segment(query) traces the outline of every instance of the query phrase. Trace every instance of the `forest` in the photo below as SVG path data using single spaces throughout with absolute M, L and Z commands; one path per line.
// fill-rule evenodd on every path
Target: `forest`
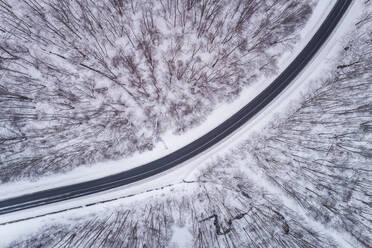
M 355 24 L 355 30 L 344 38 L 342 47 L 332 64 L 331 73 L 319 80 L 319 87 L 310 90 L 300 102 L 274 120 L 261 132 L 254 135 L 222 157 L 216 159 L 203 169 L 193 181 L 184 181 L 164 189 L 158 189 L 142 199 L 121 201 L 78 216 L 65 214 L 65 222 L 46 225 L 36 234 L 14 242 L 8 247 L 178 247 L 171 240 L 174 226 L 186 227 L 192 235 L 192 247 L 371 247 L 372 221 L 371 197 L 372 193 L 372 172 L 371 168 L 372 148 L 372 47 L 371 40 L 372 26 L 371 3 L 366 1 L 366 11 Z
M 277 73 L 277 60 L 283 52 L 291 49 L 298 39 L 298 33 L 310 16 L 316 1 L 284 0 L 277 1 L 267 0 L 230 1 L 224 0 L 181 1 L 165 0 L 154 1 L 116 0 L 99 1 L 87 0 L 24 0 L 20 1 L 0 0 L 0 181 L 7 182 L 21 179 L 36 180 L 42 176 L 68 171 L 79 166 L 128 157 L 135 152 L 145 152 L 153 149 L 166 131 L 181 134 L 202 123 L 218 103 L 233 101 L 241 91 L 259 77 L 271 75 Z

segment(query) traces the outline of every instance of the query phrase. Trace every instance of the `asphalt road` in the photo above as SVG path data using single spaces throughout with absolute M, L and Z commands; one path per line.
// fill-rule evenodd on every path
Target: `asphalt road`
M 0 215 L 34 207 L 53 203 L 66 200 L 107 190 L 125 185 L 145 179 L 167 170 L 195 156 L 211 147 L 239 128 L 272 101 L 301 71 L 306 66 L 329 36 L 353 0 L 338 0 L 324 22 L 308 44 L 288 67 L 261 93 L 239 111 L 220 125 L 203 136 L 182 148 L 164 157 L 149 163 L 121 173 L 85 182 L 38 192 L 4 200 L 0 202 Z

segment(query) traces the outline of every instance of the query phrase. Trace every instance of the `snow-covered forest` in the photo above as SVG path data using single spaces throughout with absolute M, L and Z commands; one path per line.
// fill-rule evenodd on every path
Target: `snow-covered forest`
M 366 11 L 354 25 L 355 30 L 347 36 L 332 69 L 331 74 L 317 82 L 318 87 L 310 91 L 299 104 L 275 120 L 261 132 L 251 137 L 223 157 L 217 159 L 202 170 L 196 179 L 153 192 L 148 196 L 130 203 L 123 201 L 112 207 L 102 207 L 101 211 L 59 223 L 46 225 L 34 235 L 12 243 L 9 247 L 177 247 L 172 238 L 175 228 L 183 227 L 191 234 L 190 247 L 372 247 L 372 210 L 371 206 L 372 184 L 371 160 L 372 156 L 372 25 L 371 2 L 365 1 Z
M 298 31 L 308 20 L 316 1 L 284 0 L 277 1 L 267 0 L 232 1 L 222 0 L 185 1 L 161 0 L 157 1 L 113 0 L 102 1 L 84 0 L 24 0 L 20 1 L 0 0 L 0 180 L 5 182 L 21 178 L 31 178 L 69 170 L 78 166 L 102 161 L 122 158 L 139 151 L 150 151 L 160 139 L 163 132 L 171 130 L 175 133 L 181 133 L 201 123 L 217 103 L 232 101 L 246 87 L 259 76 L 274 74 L 277 68 L 277 58 L 295 43 Z

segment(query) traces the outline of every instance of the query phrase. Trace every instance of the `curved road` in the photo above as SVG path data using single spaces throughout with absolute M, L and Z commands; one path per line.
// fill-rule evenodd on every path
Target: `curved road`
M 249 120 L 275 98 L 301 71 L 308 63 L 327 39 L 353 0 L 338 0 L 326 19 L 311 40 L 290 65 L 262 92 L 244 107 L 239 111 L 220 125 L 203 136 L 182 148 L 164 157 L 149 163 L 121 173 L 85 182 L 38 192 L 4 200 L 0 202 L 0 215 L 34 207 L 49 204 L 103 191 L 135 182 L 150 177 L 167 170 L 187 160 L 204 151 L 223 139 L 240 127 Z

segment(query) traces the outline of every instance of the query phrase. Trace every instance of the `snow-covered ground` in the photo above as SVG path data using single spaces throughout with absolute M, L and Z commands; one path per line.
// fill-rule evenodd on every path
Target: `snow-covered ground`
M 25 194 L 56 187 L 78 183 L 118 173 L 138 166 L 164 156 L 190 143 L 220 124 L 240 109 L 257 95 L 272 82 L 275 77 L 274 75 L 270 78 L 261 77 L 249 86 L 245 88 L 238 98 L 231 103 L 224 103 L 217 106 L 214 110 L 201 125 L 194 128 L 181 135 L 175 135 L 170 131 L 162 136 L 162 141 L 152 151 L 136 153 L 131 157 L 115 161 L 100 163 L 93 165 L 79 167 L 68 172 L 61 174 L 51 175 L 43 177 L 36 181 L 24 180 L 8 183 L 4 183 L 0 185 L 0 191 L 4 192 L 0 197 L 2 199 Z M 288 65 L 309 41 L 335 3 L 335 0 L 329 1 L 319 1 L 309 21 L 300 33 L 301 38 L 293 50 L 285 53 L 279 60 L 279 72 L 285 69 Z M 214 147 L 211 153 L 216 153 Z M 303 83 L 301 87 L 307 87 Z
M 193 172 L 197 173 L 202 164 L 207 164 L 209 160 L 213 160 L 217 156 L 221 156 L 227 152 L 233 147 L 238 144 L 251 134 L 258 131 L 273 118 L 276 114 L 287 110 L 293 101 L 300 99 L 302 94 L 306 91 L 312 81 L 322 75 L 326 75 L 325 71 L 327 67 L 339 48 L 335 45 L 352 27 L 352 23 L 359 14 L 359 8 L 358 4 L 354 4 L 346 16 L 339 25 L 342 25 L 342 29 L 337 29 L 329 41 L 295 82 L 269 106 L 252 120 L 235 133 L 230 137 L 208 151 L 163 174 L 135 184 L 106 192 L 100 193 L 85 197 L 82 199 L 68 201 L 53 205 L 62 205 L 62 207 L 53 206 L 51 210 L 45 211 L 47 207 L 42 207 L 40 213 L 36 209 L 30 210 L 32 215 L 83 205 L 96 201 L 115 198 L 120 196 L 143 192 L 148 189 L 155 188 L 193 178 Z M 153 151 L 122 161 L 114 161 L 110 166 L 103 168 L 99 166 L 92 168 L 79 168 L 63 175 L 50 177 L 36 182 L 21 182 L 1 185 L 0 188 L 2 192 L 0 199 L 5 199 L 13 196 L 20 195 L 54 187 L 76 183 L 120 172 L 117 165 L 124 163 L 132 164 L 136 166 L 167 154 L 170 150 L 163 150 L 161 155 Z M 217 121 L 221 122 L 243 106 L 247 102 L 247 99 L 252 99 L 255 95 L 250 95 L 252 90 L 248 90 L 236 101 L 228 106 L 220 106 L 211 116 L 207 121 L 211 124 Z M 316 30 L 336 1 L 329 2 L 321 1 L 303 32 L 303 36 L 309 39 Z M 202 124 L 198 131 L 190 130 L 194 134 L 186 135 L 179 140 L 178 136 L 173 137 L 175 144 L 173 147 L 174 150 L 184 145 L 183 138 L 188 139 L 189 142 L 195 138 L 209 130 L 207 125 Z M 287 54 L 288 58 L 283 59 L 284 68 L 306 44 L 304 40 L 301 45 L 291 54 Z M 27 212 L 13 214 L 23 219 L 31 215 Z M 1 217 L 2 222 L 13 219 Z M 266 86 L 272 80 L 266 80 Z M 256 83 L 264 88 L 263 83 Z M 225 111 L 230 108 L 233 111 Z M 173 136 L 168 136 L 170 140 Z M 220 118 L 224 114 L 224 118 Z
M 258 0 L 238 2 L 225 0 L 214 2 L 187 1 L 179 2 L 169 1 L 167 7 L 156 1 L 132 1 L 132 8 L 124 8 L 115 1 L 108 5 L 94 0 L 83 5 L 76 1 L 69 1 L 17 2 L 4 0 L 5 11 L 0 12 L 5 50 L 1 52 L 7 62 L 0 84 L 1 115 L 3 119 L 0 129 L 1 168 L 0 179 L 3 183 L 18 180 L 38 180 L 85 165 L 106 167 L 106 163 L 92 164 L 103 161 L 116 160 L 153 149 L 155 144 L 161 144 L 149 157 L 153 158 L 174 149 L 178 143 L 167 151 L 162 151 L 178 137 L 172 136 L 161 142 L 163 134 L 170 130 L 179 134 L 184 133 L 202 123 L 218 103 L 233 101 L 245 87 L 251 85 L 259 76 L 276 74 L 278 58 L 296 44 L 299 32 L 309 20 L 318 0 L 264 1 Z M 136 157 L 131 161 L 121 161 L 115 170 L 109 167 L 104 171 L 126 170 L 138 164 Z M 79 173 L 74 171 L 69 179 L 80 177 Z M 19 21 L 20 28 L 14 28 L 15 20 Z M 23 23 L 23 17 L 29 20 Z
M 181 227 L 177 225 L 174 225 L 173 230 L 174 233 L 173 233 L 171 241 L 171 248 L 173 244 L 177 247 L 182 248 L 187 248 L 192 246 L 192 242 L 193 238 L 192 235 L 188 229 L 190 229 L 190 227 L 189 226 L 185 226 Z
M 336 63 L 334 59 L 341 48 L 343 37 L 351 31 L 354 27 L 354 23 L 362 11 L 362 6 L 361 2 L 354 2 L 350 9 L 339 25 L 343 27 L 337 29 L 329 40 L 312 62 L 287 90 L 283 93 L 271 104 L 254 119 L 217 146 L 186 163 L 168 172 L 151 179 L 120 189 L 94 195 L 67 202 L 59 203 L 52 206 L 33 209 L 22 212 L 0 217 L 0 223 L 47 213 L 102 200 L 118 197 L 122 197 L 126 195 L 137 194 L 136 196 L 115 201 L 108 203 L 73 210 L 66 214 L 57 214 L 17 223 L 0 227 L 0 233 L 8 233 L 0 242 L 0 246 L 7 246 L 11 241 L 22 238 L 22 236 L 37 232 L 44 224 L 53 222 L 70 224 L 76 216 L 95 214 L 114 208 L 122 204 L 129 204 L 138 200 L 148 198 L 155 198 L 158 191 L 144 192 L 147 190 L 162 187 L 174 183 L 179 183 L 178 185 L 170 187 L 166 187 L 157 194 L 165 195 L 175 190 L 179 190 L 185 192 L 194 190 L 192 186 L 180 183 L 183 179 L 190 180 L 194 179 L 200 172 L 200 170 L 205 169 L 209 162 L 228 153 L 231 149 L 247 138 L 253 133 L 258 132 L 267 124 L 275 118 L 278 113 L 285 113 L 297 103 L 312 85 L 315 79 L 324 78 L 329 74 L 329 68 Z M 341 247 L 353 247 L 348 237 L 333 230 L 324 230 L 324 227 L 315 222 L 311 226 L 324 231 L 337 240 L 337 244 Z M 260 178 L 252 175 L 252 180 L 267 190 L 271 188 L 274 194 L 276 189 L 269 184 L 265 184 Z M 286 206 L 292 206 L 296 211 L 301 212 L 295 203 L 286 201 L 285 197 L 279 197 L 284 201 Z M 184 232 L 186 230 L 180 230 L 175 227 L 175 234 Z M 325 4 L 324 10 L 331 7 Z M 301 213 L 306 217 L 306 212 Z M 15 192 L 21 189 L 22 185 Z

